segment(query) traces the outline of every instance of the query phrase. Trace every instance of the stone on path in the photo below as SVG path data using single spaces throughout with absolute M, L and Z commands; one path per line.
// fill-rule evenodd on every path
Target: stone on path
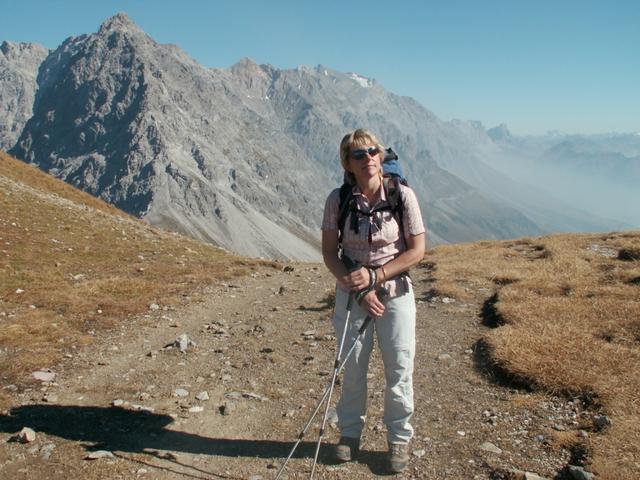
M 206 401 L 210 399 L 209 395 L 207 391 L 203 391 L 199 393 L 198 393 L 195 398 L 200 401 Z
M 488 452 L 498 454 L 498 455 L 502 453 L 502 450 L 494 444 L 490 442 L 484 442 L 484 443 L 480 445 L 480 449 L 481 449 Z
M 56 447 L 56 445 L 52 443 L 50 443 L 43 445 L 40 449 L 40 454 L 43 459 L 47 460 L 50 458 L 53 451 Z
M 194 347 L 197 345 L 188 337 L 187 333 L 183 333 L 176 338 L 173 343 L 166 346 L 170 346 L 178 348 L 181 352 L 185 353 L 190 345 Z
M 12 440 L 19 442 L 24 444 L 33 442 L 36 438 L 36 434 L 34 430 L 28 427 L 23 427 L 22 430 L 12 437 Z
M 190 394 L 189 393 L 186 389 L 182 388 L 178 388 L 174 390 L 174 395 L 178 397 L 186 397 Z
M 102 450 L 98 450 L 93 452 L 92 452 L 85 456 L 84 459 L 87 460 L 95 460 L 105 458 L 109 458 L 113 459 L 115 458 L 114 454 L 110 451 Z
M 56 376 L 55 372 L 45 371 L 36 371 L 32 373 L 33 378 L 40 381 L 45 382 L 50 382 L 54 381 Z

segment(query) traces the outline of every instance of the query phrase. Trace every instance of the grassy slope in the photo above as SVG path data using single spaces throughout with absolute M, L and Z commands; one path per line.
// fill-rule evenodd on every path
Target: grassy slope
M 640 389 L 640 232 L 587 235 L 564 235 L 504 242 L 481 242 L 467 245 L 439 247 L 426 259 L 437 262 L 437 289 L 463 299 L 469 286 L 486 290 L 488 300 L 497 292 L 485 309 L 497 326 L 482 339 L 494 364 L 514 378 L 550 391 L 580 396 L 592 402 L 611 418 L 613 425 L 598 433 L 591 419 L 579 419 L 581 428 L 592 432 L 588 439 L 565 433 L 563 440 L 568 448 L 578 446 L 585 447 L 592 462 L 590 468 L 604 479 L 636 478 L 640 473 L 640 405 L 637 400 Z
M 54 364 L 65 352 L 91 342 L 97 332 L 126 320 L 127 316 L 147 311 L 152 302 L 166 307 L 181 302 L 186 296 L 196 294 L 202 286 L 221 279 L 246 274 L 257 261 L 239 258 L 214 247 L 178 235 L 160 231 L 24 163 L 0 153 L 0 379 L 3 383 L 28 381 L 30 371 Z

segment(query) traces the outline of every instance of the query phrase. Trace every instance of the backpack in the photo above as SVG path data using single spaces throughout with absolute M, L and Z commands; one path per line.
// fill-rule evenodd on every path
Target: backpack
M 342 244 L 342 234 L 344 230 L 346 219 L 350 212 L 354 213 L 351 217 L 350 228 L 357 234 L 359 231 L 359 215 L 372 216 L 377 212 L 381 211 L 390 210 L 395 217 L 399 224 L 400 232 L 403 232 L 403 228 L 402 219 L 404 210 L 404 206 L 400 193 L 400 183 L 408 187 L 408 182 L 404 176 L 397 155 L 390 147 L 385 150 L 385 156 L 382 163 L 383 177 L 383 186 L 389 205 L 374 209 L 369 212 L 363 212 L 357 208 L 357 203 L 352 192 L 353 185 L 346 181 L 346 173 L 344 182 L 340 189 L 339 213 L 338 218 L 338 243 Z

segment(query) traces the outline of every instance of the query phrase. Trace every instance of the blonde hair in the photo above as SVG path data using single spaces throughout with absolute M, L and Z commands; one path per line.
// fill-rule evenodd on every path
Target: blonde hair
M 357 129 L 344 136 L 340 144 L 340 160 L 345 173 L 346 180 L 351 184 L 355 184 L 355 176 L 347 169 L 351 147 L 355 146 L 374 145 L 379 149 L 381 156 L 385 149 L 375 135 L 369 131 L 364 129 Z

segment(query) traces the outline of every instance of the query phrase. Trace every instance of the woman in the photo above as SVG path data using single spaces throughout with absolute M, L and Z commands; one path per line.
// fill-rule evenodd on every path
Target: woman
M 410 280 L 406 272 L 423 259 L 425 248 L 425 231 L 416 196 L 409 187 L 400 184 L 400 196 L 403 206 L 401 220 L 391 211 L 383 183 L 381 165 L 384 148 L 373 134 L 360 128 L 346 135 L 340 145 L 340 157 L 358 209 L 350 211 L 339 236 L 338 225 L 340 189 L 332 191 L 326 202 L 322 227 L 322 247 L 324 262 L 337 280 L 336 304 L 333 322 L 338 337 L 342 336 L 347 314 L 346 307 L 350 295 L 354 295 L 360 303 L 353 302 L 344 345 L 351 345 L 367 314 L 375 320 L 345 366 L 342 393 L 337 408 L 341 437 L 335 451 L 336 461 L 350 461 L 358 451 L 366 413 L 367 387 L 367 370 L 375 333 L 383 357 L 386 381 L 384 413 L 389 451 L 387 459 L 389 470 L 396 473 L 405 470 L 409 460 L 408 445 L 413 433 L 410 421 L 413 411 L 412 373 L 415 348 L 415 300 Z M 344 255 L 364 266 L 349 273 L 340 256 L 340 249 Z M 354 223 L 351 218 L 354 214 L 359 217 Z M 382 299 L 381 291 L 387 291 Z M 351 228 L 357 222 L 358 228 Z

